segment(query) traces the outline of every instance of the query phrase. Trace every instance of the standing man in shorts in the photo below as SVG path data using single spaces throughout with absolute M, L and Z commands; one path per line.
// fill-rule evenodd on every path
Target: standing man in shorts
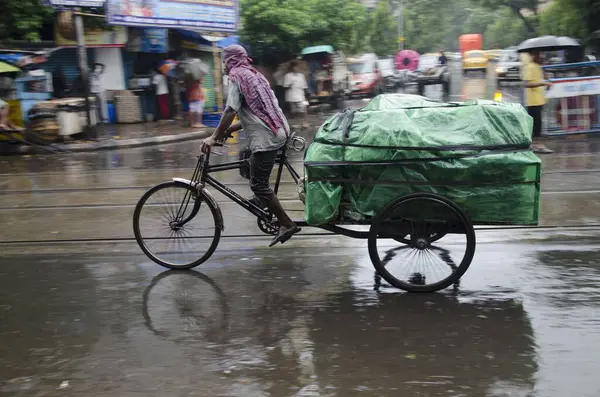
M 197 128 L 203 127 L 202 121 L 202 117 L 204 106 L 205 100 L 203 88 L 203 77 L 199 80 L 191 81 L 188 84 L 187 91 L 189 107 L 189 113 L 188 111 L 190 127 Z
M 289 217 L 271 188 L 269 179 L 276 160 L 278 151 L 285 146 L 290 135 L 289 126 L 283 114 L 267 79 L 253 67 L 245 49 L 239 45 L 230 45 L 223 50 L 223 60 L 225 64 L 225 71 L 229 76 L 230 81 L 226 107 L 219 124 L 213 135 L 203 141 L 202 151 L 207 154 L 216 142 L 222 141 L 232 133 L 243 128 L 248 135 L 251 153 L 250 162 L 250 186 L 255 196 L 252 201 L 258 205 L 267 207 L 280 223 L 279 231 L 269 246 L 288 241 L 295 234 L 301 230 Z M 232 124 L 237 113 L 241 123 Z
M 553 151 L 540 142 L 542 129 L 542 115 L 543 107 L 546 102 L 545 92 L 546 88 L 552 86 L 551 82 L 545 81 L 544 72 L 540 65 L 541 61 L 539 49 L 530 51 L 530 61 L 524 65 L 523 80 L 525 83 L 525 97 L 528 114 L 533 118 L 533 150 L 537 153 L 552 153 Z
M 294 60 L 291 64 L 290 71 L 285 76 L 283 86 L 286 90 L 286 101 L 293 117 L 299 117 L 304 124 L 306 113 L 305 100 L 306 102 L 305 92 L 308 88 L 305 76 L 299 70 L 298 63 Z

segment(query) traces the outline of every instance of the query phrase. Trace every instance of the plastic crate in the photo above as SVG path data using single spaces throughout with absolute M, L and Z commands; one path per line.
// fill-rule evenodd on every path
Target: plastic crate
M 217 127 L 219 123 L 221 118 L 221 114 L 219 113 L 204 113 L 202 119 L 202 123 L 207 126 L 210 127 Z
M 116 116 L 116 111 L 115 107 L 113 103 L 108 103 L 107 106 L 108 115 L 109 123 L 114 124 L 115 124 L 117 119 Z

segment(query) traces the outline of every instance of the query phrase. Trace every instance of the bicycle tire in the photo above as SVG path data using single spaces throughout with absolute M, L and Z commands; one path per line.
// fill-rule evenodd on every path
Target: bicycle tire
M 133 220 L 134 235 L 138 244 L 144 253 L 154 262 L 166 268 L 177 270 L 191 269 L 200 265 L 210 258 L 216 249 L 220 240 L 222 227 L 218 209 L 213 202 L 201 191 L 195 189 L 184 183 L 176 181 L 168 181 L 155 186 L 146 192 L 139 200 L 135 208 Z M 198 259 L 192 262 L 183 264 L 173 264 L 158 257 L 148 248 L 140 231 L 140 215 L 145 204 L 151 196 L 163 189 L 172 188 L 172 187 L 186 189 L 195 195 L 194 208 L 196 215 L 198 210 L 195 206 L 207 205 L 210 209 L 215 227 L 212 241 L 207 251 Z

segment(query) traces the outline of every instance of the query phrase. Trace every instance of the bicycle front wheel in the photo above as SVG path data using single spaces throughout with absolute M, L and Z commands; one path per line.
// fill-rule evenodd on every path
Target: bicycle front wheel
M 191 269 L 205 262 L 214 252 L 220 240 L 221 231 L 217 207 L 200 192 L 184 183 L 172 181 L 157 185 L 144 194 L 136 206 L 134 214 L 133 224 L 135 237 L 142 251 L 154 262 L 169 269 Z

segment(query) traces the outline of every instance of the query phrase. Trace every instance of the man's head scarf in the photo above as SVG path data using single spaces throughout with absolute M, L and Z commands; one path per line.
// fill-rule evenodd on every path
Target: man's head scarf
M 223 59 L 229 71 L 230 80 L 238 84 L 248 106 L 253 113 L 258 117 L 276 134 L 279 129 L 285 126 L 282 114 L 271 91 L 270 85 L 266 78 L 251 65 L 251 60 L 248 56 L 246 51 L 241 45 L 229 45 L 223 51 Z

